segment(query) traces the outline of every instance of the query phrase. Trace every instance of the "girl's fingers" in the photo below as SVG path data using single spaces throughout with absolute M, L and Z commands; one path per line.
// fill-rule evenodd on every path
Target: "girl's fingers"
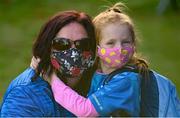
M 30 67 L 34 69 L 36 69 L 36 66 L 33 58 L 32 57 Z
M 41 62 L 40 61 L 40 58 L 37 58 L 37 63 Z M 36 59 L 36 58 L 35 57 L 35 59 Z
M 37 59 L 33 56 L 31 60 L 31 62 L 30 67 L 31 67 L 36 70 L 40 61 L 40 59 L 38 57 Z

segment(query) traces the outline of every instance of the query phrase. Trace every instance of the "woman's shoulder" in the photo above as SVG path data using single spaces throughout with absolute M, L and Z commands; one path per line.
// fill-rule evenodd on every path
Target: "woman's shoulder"
M 31 83 L 31 79 L 35 73 L 35 70 L 34 70 L 30 67 L 25 70 L 20 74 L 13 80 L 12 81 L 9 86 L 8 89 L 11 89 L 16 87 L 19 86 L 27 85 Z
M 31 81 L 32 76 L 34 75 L 34 70 L 31 68 L 29 68 L 27 69 L 12 81 L 7 90 L 4 96 L 2 104 L 4 107 L 4 108 L 8 106 L 6 105 L 13 103 L 14 106 L 19 106 L 20 105 L 23 107 L 18 109 L 32 109 L 27 107 L 30 105 L 32 105 L 30 106 L 39 110 L 44 111 L 51 113 L 53 112 L 54 106 L 55 101 L 54 101 L 52 92 L 49 84 L 41 78 L 39 78 L 35 81 Z
M 23 94 L 22 90 L 23 91 L 27 91 L 24 93 L 29 94 L 27 93 L 32 94 L 30 90 L 29 92 L 30 87 L 32 90 L 33 88 L 37 88 L 37 86 L 40 85 L 38 88 L 39 89 L 45 86 L 47 87 L 47 83 L 41 78 L 39 77 L 37 81 L 36 82 L 32 82 L 32 80 L 31 80 L 34 74 L 35 74 L 35 70 L 33 70 L 33 69 L 29 67 L 30 68 L 28 68 L 14 79 L 10 84 L 5 94 L 8 95 L 10 92 L 15 91 L 21 91 L 20 95 L 21 94 Z
M 21 85 L 26 85 L 30 83 L 31 81 L 31 79 L 35 73 L 35 70 L 34 70 L 30 67 L 25 70 L 20 74 L 12 81 L 10 85 L 16 86 Z

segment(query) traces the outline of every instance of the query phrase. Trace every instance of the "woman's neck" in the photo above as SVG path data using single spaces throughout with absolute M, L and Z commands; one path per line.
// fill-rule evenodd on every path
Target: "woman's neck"
M 78 84 L 80 80 L 80 76 L 78 77 L 65 78 L 66 80 L 67 81 L 62 83 L 64 83 L 69 86 L 69 87 L 73 89 L 74 88 L 75 88 L 77 84 Z M 44 76 L 44 80 L 46 80 L 50 85 L 51 83 L 51 78 L 45 77 Z M 62 81 L 62 80 L 61 79 L 61 81 Z
M 102 62 L 100 62 L 101 67 L 100 65 L 101 69 L 101 71 L 106 74 L 108 74 L 114 71 L 115 70 L 117 69 L 115 68 L 110 67 Z
M 79 81 L 80 81 L 80 77 L 73 77 L 71 78 L 67 78 L 67 85 L 72 88 L 75 88 Z

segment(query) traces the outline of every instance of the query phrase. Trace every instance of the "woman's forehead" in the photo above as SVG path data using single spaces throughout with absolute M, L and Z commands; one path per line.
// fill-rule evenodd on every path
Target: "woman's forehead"
M 85 29 L 81 24 L 76 22 L 71 22 L 73 23 L 70 23 L 66 25 L 62 28 L 60 30 L 57 34 L 56 37 L 60 37 L 67 38 L 73 40 L 81 39 L 84 38 L 88 37 L 87 34 L 86 30 Z

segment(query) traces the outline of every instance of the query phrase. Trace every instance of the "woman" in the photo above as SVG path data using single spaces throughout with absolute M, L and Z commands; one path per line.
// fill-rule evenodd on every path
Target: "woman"
M 52 67 L 56 68 L 57 75 L 62 78 L 65 76 L 69 76 L 63 81 L 73 88 L 78 91 L 78 85 L 76 88 L 75 85 L 82 83 L 81 76 L 86 76 L 86 81 L 88 80 L 87 76 L 90 77 L 90 67 L 92 66 L 96 48 L 94 27 L 89 16 L 83 12 L 71 11 L 64 11 L 57 14 L 50 19 L 42 28 L 33 46 L 33 55 L 41 59 L 38 67 L 36 72 L 31 67 L 27 69 L 14 80 L 11 83 L 4 96 L 3 102 L 1 108 L 0 116 L 2 117 L 18 116 L 24 117 L 41 116 L 65 116 L 72 115 L 67 112 L 64 112 L 65 110 L 55 102 L 47 77 L 52 73 Z M 69 49 L 69 51 L 65 53 L 65 49 Z M 58 53 L 59 50 L 63 51 L 63 53 Z M 76 50 L 72 49 L 77 46 Z

